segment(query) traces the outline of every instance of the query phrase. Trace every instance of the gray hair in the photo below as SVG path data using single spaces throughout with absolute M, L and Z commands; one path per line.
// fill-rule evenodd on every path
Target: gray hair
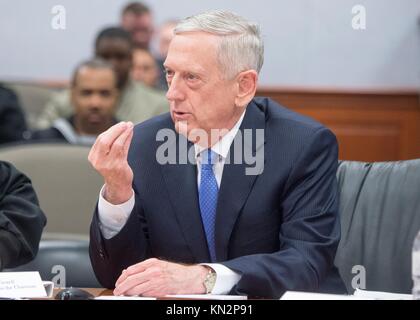
M 205 32 L 216 35 L 221 37 L 218 52 L 218 59 L 222 70 L 227 77 L 233 77 L 238 73 L 247 70 L 253 69 L 259 73 L 262 67 L 264 58 L 264 45 L 261 38 L 260 29 L 258 25 L 248 21 L 244 18 L 231 12 L 223 11 L 211 11 L 188 17 L 180 22 L 174 30 L 174 35 L 190 32 Z

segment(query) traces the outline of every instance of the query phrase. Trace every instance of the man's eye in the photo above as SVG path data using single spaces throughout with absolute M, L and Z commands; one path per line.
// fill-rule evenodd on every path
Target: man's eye
M 187 74 L 186 78 L 191 81 L 193 81 L 198 79 L 198 77 L 193 74 Z
M 165 73 L 166 71 L 166 76 L 173 76 L 173 74 L 174 74 L 172 70 L 166 70 Z
M 81 90 L 80 93 L 81 95 L 86 97 L 87 96 L 93 95 L 91 94 L 93 93 L 92 90 Z

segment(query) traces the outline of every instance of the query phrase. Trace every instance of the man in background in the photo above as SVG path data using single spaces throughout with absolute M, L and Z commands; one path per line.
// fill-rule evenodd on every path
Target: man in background
M 170 43 L 174 36 L 174 30 L 179 21 L 177 20 L 168 20 L 161 25 L 159 29 L 157 37 L 158 37 L 158 56 L 156 60 L 159 69 L 159 73 L 158 86 L 161 89 L 166 91 L 168 88 L 166 77 L 165 69 L 163 64 L 167 56 L 168 51 Z
M 142 48 L 148 50 L 150 49 L 150 44 L 154 31 L 153 23 L 153 19 L 151 11 L 148 6 L 142 3 L 138 2 L 132 2 L 125 6 L 121 14 L 121 25 L 123 29 L 130 33 L 133 41 L 134 46 L 138 48 Z
M 32 133 L 31 140 L 52 140 L 74 144 L 85 145 L 92 146 L 98 134 L 105 131 L 117 122 L 114 115 L 119 92 L 116 73 L 111 64 L 101 59 L 94 59 L 82 63 L 75 69 L 71 82 L 71 103 L 74 108 L 74 112 L 70 117 L 57 119 L 50 128 L 36 131 Z
M 120 94 L 116 110 L 116 118 L 125 121 L 130 121 L 138 123 L 157 115 L 167 112 L 170 109 L 164 95 L 158 91 L 150 88 L 143 84 L 134 82 L 130 78 L 130 72 L 132 65 L 132 56 L 133 44 L 129 33 L 122 29 L 117 27 L 110 27 L 99 32 L 95 42 L 95 56 L 103 59 L 112 64 L 117 73 L 118 87 Z M 52 98 L 47 104 L 37 123 L 37 128 L 47 128 L 51 126 L 54 120 L 58 118 L 66 118 L 70 116 L 74 109 L 71 105 L 71 101 L 69 91 L 65 90 Z
M 160 70 L 158 68 L 156 61 L 151 53 L 147 50 L 139 48 L 135 48 L 133 51 L 133 65 L 131 73 L 131 76 L 134 81 L 140 82 L 152 88 L 157 88 L 158 84 Z

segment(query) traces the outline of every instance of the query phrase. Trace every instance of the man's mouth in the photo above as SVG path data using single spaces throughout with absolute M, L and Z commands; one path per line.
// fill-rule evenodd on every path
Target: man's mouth
M 178 121 L 185 120 L 191 115 L 190 113 L 178 111 L 173 111 L 173 115 L 175 119 L 176 120 Z
M 89 112 L 88 118 L 91 123 L 99 123 L 103 121 L 103 118 L 101 114 L 96 112 L 91 112 L 90 114 Z

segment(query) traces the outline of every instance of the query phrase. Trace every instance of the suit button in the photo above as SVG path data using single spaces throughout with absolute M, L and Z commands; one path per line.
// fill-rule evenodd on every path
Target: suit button
M 103 259 L 104 259 L 104 254 L 102 250 L 100 250 L 99 253 L 100 258 Z

